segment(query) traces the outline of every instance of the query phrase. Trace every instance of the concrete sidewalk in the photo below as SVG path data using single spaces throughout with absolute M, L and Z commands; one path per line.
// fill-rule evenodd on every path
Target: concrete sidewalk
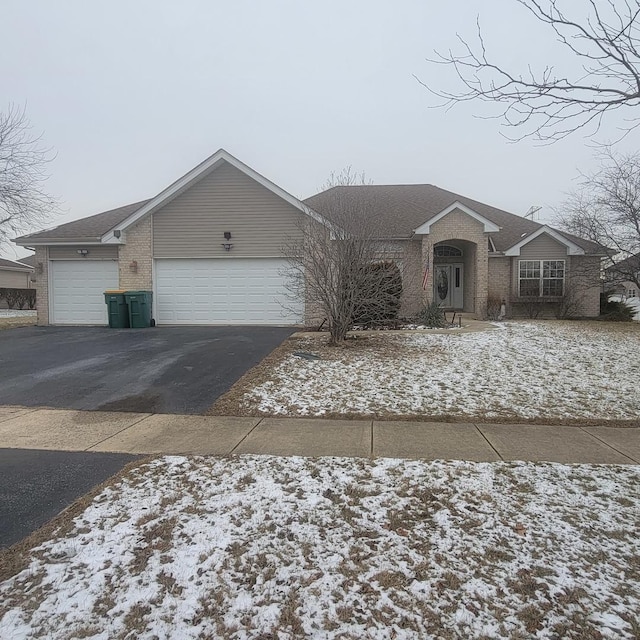
M 0 406 L 0 448 L 15 448 L 72 451 L 90 451 L 147 454 L 199 454 L 203 455 L 254 454 L 317 456 L 389 457 L 431 459 L 458 459 L 476 461 L 520 460 L 579 463 L 640 464 L 640 428 L 554 426 L 354 420 L 202 416 L 163 414 L 79 411 Z

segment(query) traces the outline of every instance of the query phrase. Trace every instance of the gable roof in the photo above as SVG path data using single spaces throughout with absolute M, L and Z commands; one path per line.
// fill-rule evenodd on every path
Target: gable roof
M 521 248 L 527 244 L 532 240 L 544 234 L 546 234 L 558 242 L 566 246 L 568 255 L 583 255 L 587 252 L 580 246 L 554 229 L 546 225 L 542 225 L 539 229 L 532 233 L 527 235 L 519 242 L 508 249 L 503 253 L 507 256 L 519 256 Z
M 324 224 L 328 224 L 326 220 L 301 201 L 242 162 L 223 149 L 219 149 L 208 158 L 170 185 L 156 196 L 142 205 L 128 217 L 117 224 L 104 235 L 103 242 L 113 241 L 120 236 L 113 235 L 113 231 L 123 231 L 142 218 L 151 214 L 178 196 L 221 165 L 227 163 L 243 173 L 303 213 Z
M 417 234 L 428 234 L 432 225 L 445 217 L 454 210 L 458 209 L 482 224 L 484 232 L 500 232 L 500 227 L 477 212 L 458 201 L 456 201 L 421 225 L 413 232 Z
M 127 218 L 150 200 L 144 200 L 139 202 L 127 205 L 54 227 L 50 229 L 16 238 L 15 242 L 22 245 L 37 244 L 43 244 L 47 241 L 53 244 L 57 241 L 75 241 L 90 240 L 98 243 L 104 234 Z
M 305 214 L 326 225 L 330 223 L 307 205 L 236 158 L 223 149 L 220 149 L 162 191 L 155 197 L 61 225 L 44 231 L 19 237 L 13 241 L 20 245 L 39 244 L 46 244 L 66 241 L 114 243 L 119 241 L 119 236 L 113 232 L 123 231 L 145 216 L 150 215 L 186 190 L 218 167 L 223 163 L 228 163 L 266 188 Z
M 27 265 L 23 263 L 0 257 L 0 269 L 3 270 L 30 272 L 33 271 L 33 267 Z
M 499 227 L 500 231 L 490 234 L 497 252 L 505 251 L 533 234 L 545 225 L 505 211 L 430 184 L 409 184 L 407 185 L 364 185 L 335 187 L 307 198 L 304 202 L 326 218 L 331 218 L 331 206 L 335 200 L 333 196 L 337 190 L 342 201 L 348 202 L 353 211 L 362 211 L 364 215 L 371 217 L 383 236 L 390 238 L 410 238 L 416 229 L 458 202 Z M 600 254 L 604 251 L 599 245 L 584 239 L 553 229 L 556 233 L 579 246 L 587 253 Z

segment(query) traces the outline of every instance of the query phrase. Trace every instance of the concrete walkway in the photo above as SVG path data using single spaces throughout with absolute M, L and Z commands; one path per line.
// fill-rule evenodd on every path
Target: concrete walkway
M 0 448 L 110 452 L 144 454 L 198 454 L 202 455 L 255 454 L 317 456 L 392 457 L 430 459 L 458 459 L 476 461 L 521 460 L 575 463 L 640 464 L 640 428 L 554 426 L 354 420 L 335 420 L 288 418 L 230 417 L 137 413 L 78 411 L 0 406 Z

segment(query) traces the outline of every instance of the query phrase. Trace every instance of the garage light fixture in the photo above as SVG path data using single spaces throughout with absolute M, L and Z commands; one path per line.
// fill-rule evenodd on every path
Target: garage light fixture
M 78 249 L 77 252 L 79 254 L 83 257 L 85 257 L 88 255 L 89 251 L 86 249 Z
M 233 246 L 234 245 L 228 241 L 232 238 L 231 233 L 232 232 L 225 231 L 223 235 L 226 241 L 227 242 L 223 242 L 221 246 L 223 246 L 224 250 L 228 252 Z

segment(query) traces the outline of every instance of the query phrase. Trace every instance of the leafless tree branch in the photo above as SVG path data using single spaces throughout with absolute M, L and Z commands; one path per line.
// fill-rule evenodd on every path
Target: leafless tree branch
M 304 299 L 308 308 L 313 309 L 318 318 L 327 320 L 332 345 L 342 342 L 355 321 L 376 323 L 391 319 L 399 310 L 402 287 L 401 275 L 387 243 L 381 240 L 374 217 L 368 214 L 366 201 L 358 197 L 358 191 L 343 188 L 359 184 L 368 184 L 364 176 L 355 174 L 348 168 L 337 174 L 332 174 L 325 186 L 327 204 L 320 213 L 325 217 L 326 225 L 311 219 L 301 219 L 296 231 L 282 249 L 288 263 L 287 273 L 291 298 L 297 300 Z
M 0 112 L 0 246 L 16 235 L 26 232 L 46 222 L 55 210 L 57 202 L 44 191 L 43 184 L 48 178 L 45 167 L 53 158 L 52 150 L 41 147 L 41 138 L 34 135 L 24 108 L 10 105 L 5 112 Z
M 525 133 L 506 136 L 514 142 L 530 136 L 548 144 L 562 139 L 579 129 L 592 126 L 591 136 L 596 134 L 605 115 L 616 110 L 637 108 L 640 104 L 640 77 L 639 30 L 640 2 L 627 0 L 587 0 L 579 10 L 587 9 L 587 13 L 578 18 L 569 16 L 562 7 L 563 0 L 516 0 L 540 22 L 548 26 L 556 38 L 572 56 L 582 61 L 582 72 L 575 77 L 569 78 L 557 75 L 554 66 L 547 66 L 536 72 L 530 67 L 524 72 L 510 71 L 506 65 L 494 62 L 488 55 L 479 22 L 477 22 L 477 46 L 473 46 L 460 36 L 461 52 L 436 53 L 430 62 L 450 66 L 463 86 L 459 92 L 439 90 L 418 79 L 430 92 L 443 100 L 439 106 L 450 107 L 459 103 L 477 100 L 505 106 L 495 117 L 501 119 L 507 128 Z M 627 132 L 640 126 L 640 117 L 631 111 Z
M 572 192 L 558 213 L 558 223 L 570 232 L 593 241 L 608 249 L 608 272 L 618 282 L 628 281 L 636 284 L 640 290 L 640 153 L 630 154 L 617 153 L 608 146 L 599 150 L 600 168 L 591 174 L 583 175 L 579 188 Z

